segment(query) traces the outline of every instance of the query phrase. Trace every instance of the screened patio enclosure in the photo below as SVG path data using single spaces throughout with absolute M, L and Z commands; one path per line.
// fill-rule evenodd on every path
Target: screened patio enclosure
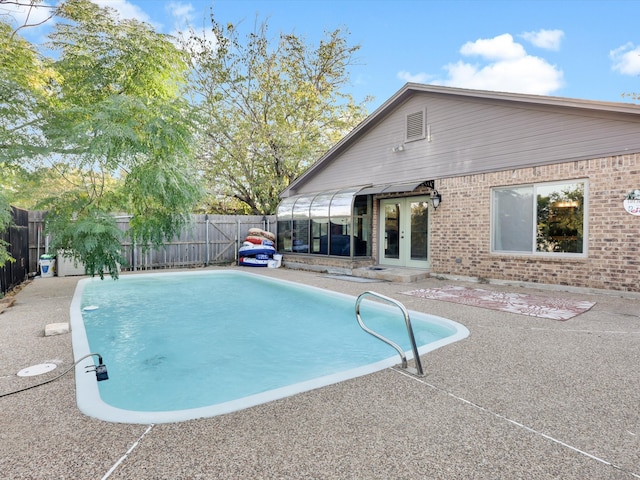
M 282 253 L 294 253 L 356 258 L 372 257 L 373 221 L 373 203 L 374 195 L 395 194 L 405 195 L 415 193 L 416 189 L 425 187 L 433 189 L 433 180 L 427 181 L 422 180 L 409 183 L 359 186 L 321 192 L 302 194 L 284 198 L 279 205 L 277 211 L 278 233 L 278 251 Z
M 278 251 L 285 253 L 328 255 L 344 257 L 362 257 L 371 256 L 372 215 L 372 196 L 359 194 L 363 187 L 346 189 L 294 196 L 283 199 L 277 209 L 278 235 Z

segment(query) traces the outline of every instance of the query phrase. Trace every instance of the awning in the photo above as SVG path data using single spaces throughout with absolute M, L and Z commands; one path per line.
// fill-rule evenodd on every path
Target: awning
M 354 188 L 321 192 L 312 194 L 303 194 L 286 198 L 279 204 L 277 211 L 278 220 L 307 220 L 311 218 L 317 221 L 327 221 L 331 218 L 348 217 L 352 216 L 353 202 L 355 197 L 363 187 L 354 187 Z
M 360 195 L 387 193 L 412 192 L 422 185 L 428 183 L 425 181 L 420 181 L 418 182 L 405 183 L 399 184 L 395 184 L 372 186 L 361 189 L 358 193 Z
M 326 221 L 330 218 L 347 217 L 352 216 L 354 199 L 359 195 L 368 195 L 384 193 L 412 192 L 423 184 L 429 186 L 429 181 L 421 181 L 401 184 L 392 184 L 373 186 L 360 186 L 337 190 L 326 191 L 307 194 L 302 194 L 285 198 L 280 203 L 277 210 L 278 220 L 307 220 L 311 218 L 317 221 Z

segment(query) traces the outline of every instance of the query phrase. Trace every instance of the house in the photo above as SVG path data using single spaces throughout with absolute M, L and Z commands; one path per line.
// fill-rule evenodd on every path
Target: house
M 365 269 L 410 268 L 435 275 L 640 292 L 640 109 L 638 105 L 454 88 L 408 83 L 285 189 L 278 210 L 278 247 L 287 266 L 350 273 Z

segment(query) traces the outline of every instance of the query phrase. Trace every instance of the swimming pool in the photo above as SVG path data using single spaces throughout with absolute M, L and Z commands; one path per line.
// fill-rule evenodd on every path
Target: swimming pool
M 127 423 L 165 423 L 219 415 L 370 373 L 398 364 L 399 356 L 392 348 L 361 330 L 355 318 L 355 297 L 235 270 L 208 270 L 204 271 L 122 275 L 118 281 L 87 279 L 79 281 L 71 306 L 71 317 L 74 357 L 79 358 L 91 352 L 100 353 L 109 369 L 109 381 L 96 382 L 95 376 L 86 374 L 83 363 L 76 368 L 77 403 L 82 413 L 107 421 Z M 469 330 L 450 320 L 411 311 L 411 318 L 420 354 L 466 337 Z M 367 325 L 396 342 L 411 356 L 404 322 L 397 308 L 365 300 L 360 311 Z

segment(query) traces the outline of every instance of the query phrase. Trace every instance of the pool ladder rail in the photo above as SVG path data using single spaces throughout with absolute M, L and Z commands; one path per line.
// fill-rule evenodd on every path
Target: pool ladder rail
M 417 347 L 408 311 L 402 303 L 394 299 L 372 291 L 366 291 L 358 296 L 355 307 L 356 317 L 361 328 L 368 333 L 391 346 L 397 351 L 401 358 L 401 368 L 416 376 L 425 376 Z M 403 314 L 414 358 L 415 367 L 409 367 L 406 356 L 401 347 L 392 341 L 367 327 L 362 320 L 360 313 L 360 307 L 362 300 L 367 296 L 371 296 L 390 304 L 397 306 Z

